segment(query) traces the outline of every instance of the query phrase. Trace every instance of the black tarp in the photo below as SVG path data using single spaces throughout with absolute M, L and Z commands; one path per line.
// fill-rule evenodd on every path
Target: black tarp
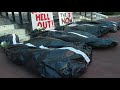
M 14 34 L 8 34 L 6 35 L 0 36 L 0 44 L 5 41 L 7 44 L 12 44 L 21 42 L 19 40 L 19 39 L 18 35 Z
M 105 25 L 112 29 L 114 33 L 115 32 L 118 30 L 119 30 L 120 24 L 120 22 L 110 21 L 100 20 L 96 21 L 100 23 L 100 25 Z
M 59 30 L 76 30 L 85 31 L 90 33 L 99 37 L 104 35 L 105 34 L 109 33 L 110 32 L 115 32 L 120 29 L 120 23 L 118 22 L 110 21 L 106 21 L 102 20 L 94 21 L 85 20 L 83 21 L 79 21 L 72 23 L 67 24 L 67 25 L 62 26 L 58 26 L 54 29 Z
M 67 25 L 61 27 L 65 27 L 63 28 L 59 28 L 62 26 L 59 26 L 54 29 L 59 30 L 65 31 L 68 30 L 74 30 L 87 32 L 92 34 L 98 37 L 102 36 L 110 32 L 111 32 L 111 28 L 110 30 L 109 28 L 105 26 L 106 27 L 94 25 L 88 24 L 79 24 L 81 25 L 77 24 L 71 24 L 69 25 L 65 26 Z
M 38 48 L 42 45 L 49 48 L 57 48 L 68 47 L 72 47 L 76 49 L 80 50 L 87 54 L 89 56 L 91 54 L 92 50 L 91 46 L 85 45 L 87 44 L 80 42 L 82 43 L 78 42 L 67 42 L 56 38 L 48 37 L 47 37 L 40 36 L 36 37 L 24 42 L 24 44 L 28 44 L 29 43 L 37 47 Z
M 116 32 L 118 30 L 119 24 L 118 22 L 110 21 L 101 20 L 93 21 L 86 20 L 84 21 L 79 21 L 74 23 L 81 25 L 79 24 L 90 24 L 98 26 L 102 26 L 105 27 L 106 26 L 110 31 L 111 32 Z
M 11 61 L 15 63 L 23 66 L 29 70 L 45 78 L 78 78 L 81 74 L 85 72 L 89 63 L 87 63 L 84 57 L 80 54 L 78 54 L 70 50 L 66 49 L 65 50 L 62 46 L 63 49 L 57 48 L 50 48 L 46 49 L 35 47 L 28 47 L 27 45 L 23 44 L 17 44 L 15 45 L 8 45 L 10 46 L 5 49 L 6 54 Z M 91 57 L 92 57 L 91 49 L 89 48 L 88 47 L 88 51 L 89 53 L 88 58 Z M 83 50 L 87 50 L 87 47 L 84 46 Z
M 30 43 L 38 47 L 41 45 L 48 47 L 58 48 L 61 47 L 66 46 L 70 46 L 71 44 L 71 43 L 63 41 L 63 40 L 58 39 L 50 37 L 45 36 L 47 37 L 38 36 L 40 37 L 36 37 L 29 39 L 31 40 L 25 41 L 24 40 L 25 45 L 26 43 Z
M 100 20 L 95 21 L 100 25 L 103 26 L 101 25 L 105 26 L 104 25 L 112 29 L 112 32 L 117 32 L 115 31 L 120 30 L 120 22 L 118 21 L 114 22 L 116 21 L 110 21 Z M 117 26 L 117 30 L 116 28 Z
M 63 40 L 67 42 L 77 42 L 84 43 L 91 46 L 91 47 L 96 48 L 101 48 L 114 47 L 118 44 L 117 41 L 113 40 L 108 38 L 108 39 L 99 38 L 89 33 L 81 31 L 77 31 L 72 30 L 68 31 L 40 31 L 40 32 L 36 34 L 34 33 L 36 37 L 39 36 L 43 36 L 47 37 L 45 36 L 55 38 Z
M 88 24 L 82 24 L 80 25 L 76 24 L 76 26 L 72 26 L 68 25 L 69 26 L 64 29 L 65 31 L 68 30 L 77 30 L 87 32 L 92 34 L 98 37 L 102 36 L 110 32 L 111 30 L 109 28 L 105 27 L 99 26 Z M 73 23 L 73 25 L 74 25 L 74 24 Z
M 7 45 L 7 47 L 3 47 L 4 50 L 8 59 L 12 61 L 14 63 L 24 67 L 33 72 L 43 77 L 48 78 L 75 78 L 79 77 L 82 73 L 86 71 L 87 67 L 87 65 L 91 62 L 92 58 L 92 48 L 88 46 L 83 43 L 72 43 L 63 41 L 58 39 L 47 37 L 39 37 L 33 38 L 29 40 L 22 43 L 19 42 L 19 38 L 17 35 L 9 34 L 10 35 L 5 35 L 0 38 L 2 43 L 4 41 L 5 41 Z

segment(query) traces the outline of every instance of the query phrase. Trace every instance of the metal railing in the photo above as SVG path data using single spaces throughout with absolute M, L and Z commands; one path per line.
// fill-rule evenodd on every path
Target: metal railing
M 85 16 L 83 17 L 87 18 L 87 14 L 88 12 L 83 12 L 78 13 L 82 16 Z M 92 20 L 93 20 L 93 12 L 90 12 L 89 11 L 90 15 L 89 19 Z M 83 14 L 82 15 L 82 13 L 83 13 Z
M 6 17 L 7 18 L 14 23 L 18 24 L 21 28 L 31 29 L 32 28 L 31 21 L 31 17 L 30 19 L 31 15 L 30 17 L 30 12 L 0 12 L 0 14 L 2 17 Z
M 88 19 L 92 21 L 93 20 L 101 19 L 108 18 L 107 16 L 102 14 L 104 12 L 80 12 L 80 15 L 83 16 L 83 17 Z
M 0 15 L 7 18 L 13 22 L 18 24 L 19 26 L 27 29 L 30 30 L 32 29 L 31 14 L 31 12 L 0 12 Z M 80 15 L 85 17 L 86 18 L 90 18 L 88 19 L 93 20 L 94 16 L 93 18 L 94 15 L 92 15 L 96 13 L 93 12 L 72 12 L 75 13 L 79 13 L 76 15 Z M 100 13 L 99 16 L 101 15 Z M 95 12 L 97 13 L 99 12 Z M 99 14 L 97 14 L 97 15 L 98 15 Z

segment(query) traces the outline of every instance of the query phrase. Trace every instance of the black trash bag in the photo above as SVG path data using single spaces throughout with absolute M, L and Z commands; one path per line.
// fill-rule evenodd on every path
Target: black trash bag
M 7 49 L 12 48 L 13 48 L 13 50 L 17 48 L 19 49 L 19 47 L 20 49 L 22 45 L 22 49 L 28 49 L 27 45 L 28 46 L 32 48 L 40 48 L 44 46 L 50 48 L 57 48 L 68 47 L 72 47 L 76 49 L 78 49 L 85 53 L 86 55 L 91 56 L 88 58 L 92 59 L 92 55 L 91 57 L 92 52 L 92 48 L 91 47 L 86 45 L 87 44 L 82 43 L 78 43 L 77 41 L 77 43 L 73 43 L 67 42 L 57 39 L 53 38 L 55 39 L 48 37 L 50 38 L 44 37 L 37 37 L 39 38 L 35 38 L 31 40 L 29 40 L 25 42 L 23 43 L 25 44 L 18 44 L 17 46 L 15 45 L 11 45 L 13 46 L 9 45 L 6 50 L 6 47 L 5 50 L 6 55 L 8 55 L 7 50 Z M 15 46 L 16 48 L 14 48 Z M 24 60 L 23 61 L 24 63 Z
M 30 58 L 27 58 L 32 56 L 28 53 L 24 52 L 26 49 L 33 48 L 34 50 L 34 47 L 28 47 L 27 45 L 21 44 L 14 44 L 12 45 L 8 45 L 8 46 L 4 48 L 4 51 L 9 60 L 10 60 L 14 63 L 19 64 L 17 65 L 22 65 L 26 63 L 29 59 Z
M 40 30 L 36 29 L 34 30 L 29 33 L 31 39 L 32 38 L 37 36 L 35 35 L 39 35 Z
M 25 41 L 24 40 L 24 44 L 30 43 L 36 46 L 37 47 L 38 47 L 42 45 L 48 47 L 52 47 L 50 48 L 54 47 L 52 48 L 58 48 L 66 46 L 70 46 L 72 44 L 68 42 L 65 42 L 65 41 L 55 38 L 50 37 L 46 37 L 38 36 L 40 37 L 36 37 L 29 39 L 31 40 Z
M 91 24 L 99 26 L 107 27 L 110 31 L 111 32 L 116 32 L 118 30 L 118 26 L 119 26 L 117 22 L 111 21 L 107 21 L 103 20 L 91 21 L 88 20 L 84 21 L 79 21 L 74 23 L 79 24 Z
M 4 42 L 4 41 L 8 44 L 13 44 L 20 43 L 18 35 L 14 34 L 6 34 L 8 35 L 1 36 L 0 39 L 0 43 Z
M 70 22 L 70 23 L 65 24 L 67 25 L 61 26 L 59 25 L 55 27 L 55 31 L 56 30 L 60 31 L 65 29 L 68 25 L 72 24 L 74 22 Z
M 59 30 L 70 30 L 68 29 L 72 30 L 70 29 L 75 30 L 83 30 L 87 32 L 91 33 L 99 37 L 100 36 L 101 36 L 110 32 L 115 32 L 120 29 L 120 23 L 119 22 L 109 21 L 100 20 L 94 21 L 85 20 L 83 21 L 78 21 L 71 24 L 74 24 L 74 26 L 69 26 L 70 24 L 62 26 L 59 26 L 54 29 Z
M 8 57 L 11 61 L 15 63 L 23 66 L 29 70 L 45 78 L 77 78 L 86 71 L 87 67 L 89 64 L 81 54 L 78 54 L 70 50 L 66 49 L 54 48 L 44 49 L 33 47 L 29 47 L 25 45 L 19 45 L 15 44 L 17 45 L 11 45 L 10 47 L 6 48 L 6 52 Z
M 102 39 L 97 37 L 96 36 L 86 32 L 81 31 L 77 31 L 72 30 L 68 31 L 43 31 L 39 32 L 39 36 L 45 36 L 59 39 L 63 40 L 67 42 L 73 42 L 71 43 L 76 42 L 84 43 L 91 46 L 93 48 L 100 48 L 103 47 L 101 48 L 106 47 L 104 48 L 109 47 L 114 47 L 119 43 L 116 41 L 111 39 L 107 39 L 106 41 L 106 39 Z
M 117 32 L 115 31 L 119 30 L 119 22 L 111 21 L 98 20 L 97 23 L 98 21 L 101 25 L 105 26 L 104 25 L 110 28 L 111 28 L 111 32 Z
M 31 44 L 38 48 L 41 46 L 44 46 L 50 48 L 57 48 L 68 47 L 72 47 L 76 49 L 78 49 L 82 51 L 88 55 L 89 57 L 92 52 L 92 50 L 91 46 L 87 46 L 86 44 L 81 42 L 82 43 L 78 42 L 66 42 L 62 40 L 55 38 L 49 37 L 45 37 L 39 36 L 37 37 L 36 37 L 24 42 L 24 44 L 28 44 L 27 45 Z M 90 58 L 91 60 L 91 57 Z
M 26 41 L 24 41 L 24 45 L 25 44 L 29 43 L 34 45 L 35 46 L 39 48 L 39 46 L 43 45 L 44 46 L 52 48 L 56 48 L 65 47 L 73 46 L 71 47 L 78 47 L 83 48 L 83 46 L 89 47 L 88 46 L 81 42 L 82 43 L 78 42 L 67 42 L 60 39 L 49 37 L 45 36 L 47 37 L 42 36 L 38 36 L 38 37 L 31 38 L 30 40 Z M 90 45 L 89 48 L 91 48 Z
M 27 68 L 32 69 L 33 71 L 37 70 L 39 71 L 35 71 L 43 77 L 52 78 L 76 78 L 80 76 L 87 68 L 87 66 L 86 62 L 82 61 L 81 62 L 81 58 L 75 58 L 77 59 L 70 57 L 73 59 L 69 59 L 71 58 L 69 57 L 70 58 L 66 57 L 65 53 L 68 51 L 64 50 L 55 50 L 51 51 L 48 55 L 48 53 L 46 53 L 43 55 L 47 54 L 43 61 L 41 61 L 42 59 L 41 60 L 38 58 L 44 57 L 39 54 L 39 53 L 43 52 L 41 51 L 36 52 L 40 55 L 37 55 L 37 58 L 35 57 L 36 53 L 32 56 L 34 56 L 32 60 L 26 64 Z M 76 57 L 78 56 L 74 56 L 72 57 Z M 31 64 L 35 63 L 34 64 L 34 65 Z M 69 51 L 68 53 L 70 53 Z
M 120 30 L 120 22 L 117 22 L 117 27 L 118 25 L 117 30 Z
M 76 24 L 76 26 L 72 26 L 68 25 L 69 26 L 65 28 L 65 32 L 67 30 L 75 30 L 84 31 L 92 34 L 98 37 L 100 37 L 110 32 L 111 30 L 109 28 L 105 27 L 99 26 L 88 24 L 82 24 L 80 25 Z M 71 25 L 72 25 L 72 24 L 71 23 Z
M 111 30 L 111 29 L 106 26 L 102 26 L 90 24 L 80 24 L 72 23 L 74 24 L 70 24 L 66 26 L 65 24 L 64 29 L 60 29 L 64 31 L 69 30 L 76 30 L 79 31 L 77 30 L 87 32 L 92 34 L 98 37 L 102 36 L 112 31 Z M 63 26 L 62 25 L 62 27 L 63 27 Z M 56 28 L 56 30 L 57 30 L 57 29 Z
M 114 40 L 107 38 L 108 39 L 104 39 L 100 38 L 102 39 L 98 39 L 98 41 L 93 43 L 91 42 L 92 43 L 88 43 L 88 45 L 93 46 L 95 48 L 110 48 L 114 47 L 118 45 L 118 42 Z

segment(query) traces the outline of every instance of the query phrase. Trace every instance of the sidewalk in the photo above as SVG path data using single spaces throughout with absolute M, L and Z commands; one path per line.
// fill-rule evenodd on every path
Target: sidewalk
M 113 21 L 120 22 L 120 15 L 115 15 L 113 16 L 108 16 L 110 17 L 103 20 L 109 21 Z
M 28 71 L 21 67 L 14 64 L 8 59 L 7 58 L 2 49 L 0 47 L 0 78 L 33 78 L 37 77 L 37 76 L 28 72 Z

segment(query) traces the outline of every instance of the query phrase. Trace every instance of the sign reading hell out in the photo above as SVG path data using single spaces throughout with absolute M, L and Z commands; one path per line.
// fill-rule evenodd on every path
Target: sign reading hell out
M 73 19 L 72 12 L 58 12 L 59 18 L 60 27 L 61 26 L 66 25 L 68 23 L 73 22 Z
M 31 12 L 31 14 L 32 26 L 33 30 L 37 28 L 38 26 L 45 29 L 46 30 L 54 29 L 55 27 L 53 17 L 53 13 L 51 12 Z

